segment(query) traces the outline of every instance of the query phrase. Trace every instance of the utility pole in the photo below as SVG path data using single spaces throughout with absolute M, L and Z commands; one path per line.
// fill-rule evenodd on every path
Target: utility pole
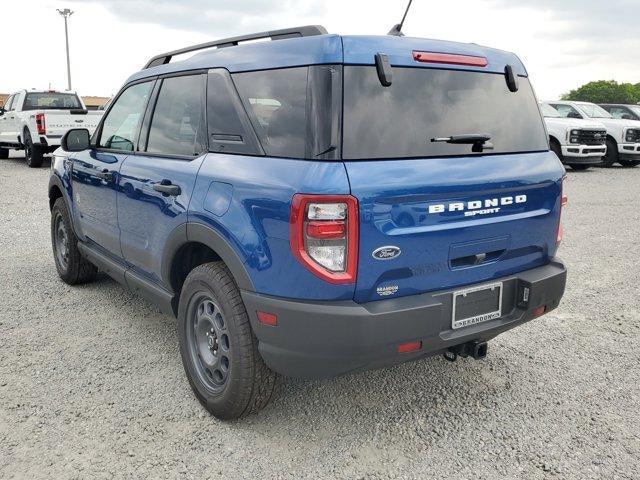
M 68 19 L 74 12 L 67 8 L 63 10 L 57 9 L 58 13 L 64 17 L 65 29 L 66 50 L 67 64 L 68 86 L 68 90 L 72 90 L 71 81 L 70 59 L 69 50 L 68 27 Z

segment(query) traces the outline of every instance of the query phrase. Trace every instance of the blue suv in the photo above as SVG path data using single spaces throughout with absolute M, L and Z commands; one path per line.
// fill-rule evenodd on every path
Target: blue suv
M 92 139 L 82 128 L 68 131 L 53 161 L 49 189 L 53 251 L 58 274 L 68 284 L 87 282 L 100 270 L 178 318 L 180 350 L 187 377 L 199 401 L 217 418 L 236 418 L 260 409 L 271 399 L 279 375 L 316 379 L 391 365 L 441 353 L 451 361 L 459 357 L 484 358 L 488 339 L 557 308 L 564 291 L 567 270 L 555 256 L 561 237 L 564 168 L 549 148 L 548 137 L 527 72 L 515 54 L 474 45 L 396 36 L 342 36 L 329 34 L 320 26 L 308 26 L 226 39 L 158 55 L 129 79 L 111 103 Z M 179 62 L 172 57 L 207 50 Z

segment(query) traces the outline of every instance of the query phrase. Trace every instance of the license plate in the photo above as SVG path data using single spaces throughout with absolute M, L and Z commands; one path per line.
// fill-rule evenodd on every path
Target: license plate
M 455 292 L 454 291 L 453 298 L 452 329 L 458 329 L 495 319 L 501 317 L 502 301 L 502 282 L 489 285 L 485 285 Z

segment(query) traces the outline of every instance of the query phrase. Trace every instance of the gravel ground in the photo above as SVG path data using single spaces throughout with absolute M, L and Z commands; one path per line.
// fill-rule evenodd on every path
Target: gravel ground
M 492 341 L 486 361 L 460 360 L 452 365 L 438 357 L 383 370 L 313 382 L 287 380 L 278 398 L 259 415 L 227 424 L 207 415 L 192 395 L 180 364 L 175 321 L 104 276 L 90 285 L 71 288 L 58 279 L 51 254 L 46 189 L 49 168 L 29 169 L 16 157 L 0 164 L 0 478 L 259 478 L 316 479 L 327 478 L 508 478 L 637 479 L 640 465 L 640 377 L 638 373 L 640 325 L 640 256 L 637 245 L 640 234 L 640 168 L 570 172 L 566 186 L 570 200 L 565 215 L 565 239 L 560 253 L 571 269 L 566 295 L 558 310 Z

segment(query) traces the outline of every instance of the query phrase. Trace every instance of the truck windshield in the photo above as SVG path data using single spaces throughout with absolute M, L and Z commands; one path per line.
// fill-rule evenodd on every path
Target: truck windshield
M 527 78 L 519 78 L 520 88 L 514 93 L 509 91 L 504 75 L 463 71 L 394 67 L 392 84 L 389 88 L 381 85 L 375 67 L 363 66 L 344 66 L 344 81 L 343 158 L 350 159 L 431 157 L 543 151 L 548 149 L 544 126 L 533 91 Z M 473 145 L 431 141 L 436 138 L 479 133 L 490 135 L 493 149 L 484 148 L 474 152 Z
M 592 104 L 578 104 L 578 108 L 586 115 L 591 118 L 613 118 L 611 114 L 598 105 Z
M 26 98 L 24 103 L 23 110 L 52 109 L 83 109 L 82 105 L 76 94 L 49 92 L 31 92 L 26 94 Z

